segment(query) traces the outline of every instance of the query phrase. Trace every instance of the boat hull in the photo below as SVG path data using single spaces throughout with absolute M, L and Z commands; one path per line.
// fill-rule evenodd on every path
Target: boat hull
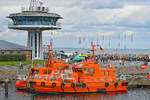
M 15 85 L 17 89 L 26 89 L 27 88 L 26 83 L 27 85 L 27 82 L 22 80 L 17 80 L 19 81 L 16 81 Z
M 71 83 L 66 83 L 65 86 L 62 86 L 62 84 L 58 83 L 57 84 L 54 88 L 52 85 L 53 84 L 45 84 L 45 86 L 41 86 L 41 84 L 40 83 L 32 84 L 30 88 L 28 88 L 28 91 L 32 92 L 41 93 L 56 94 L 68 93 L 66 94 L 75 93 L 97 93 L 112 92 L 118 92 L 122 91 L 126 92 L 127 90 L 127 83 L 125 82 L 121 82 L 117 83 L 117 85 L 116 87 L 114 82 L 110 82 L 108 87 L 108 84 L 107 87 L 105 82 L 103 83 L 85 83 L 87 84 L 83 86 L 83 84 L 79 85 L 71 85 Z M 126 85 L 123 85 L 124 84 Z

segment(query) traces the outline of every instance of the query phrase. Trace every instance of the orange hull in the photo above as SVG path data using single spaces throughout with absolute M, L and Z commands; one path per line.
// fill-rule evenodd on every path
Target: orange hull
M 65 86 L 62 86 L 61 83 L 56 83 L 56 84 L 55 88 L 52 84 L 52 83 L 49 82 L 45 83 L 44 87 L 43 84 L 41 87 L 41 82 L 35 83 L 37 84 L 32 84 L 32 91 L 36 92 L 45 93 L 94 93 L 105 92 L 109 92 L 113 91 L 111 92 L 123 91 L 127 91 L 127 85 L 125 81 L 123 82 L 119 82 L 116 87 L 114 82 L 109 82 L 109 86 L 108 84 L 107 87 L 105 82 L 97 82 L 89 83 L 83 84 L 85 83 L 79 84 L 77 86 L 77 84 L 72 85 L 72 83 L 65 83 Z M 126 85 L 123 85 L 124 84 Z
M 17 88 L 18 89 L 26 89 L 27 87 L 26 86 L 27 82 L 25 81 L 20 80 L 16 81 L 15 85 Z

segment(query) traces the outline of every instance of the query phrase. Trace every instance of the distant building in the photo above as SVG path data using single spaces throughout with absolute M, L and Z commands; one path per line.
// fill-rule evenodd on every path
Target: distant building
M 42 42 L 42 32 L 48 30 L 56 30 L 61 29 L 61 23 L 58 22 L 59 19 L 63 19 L 62 18 L 59 14 L 55 13 L 49 13 L 49 9 L 48 8 L 43 6 L 42 4 L 44 4 L 39 0 L 31 0 L 30 4 L 28 9 L 25 9 L 18 13 L 12 13 L 7 16 L 7 17 L 11 19 L 11 22 L 8 23 L 8 28 L 10 29 L 23 30 L 28 31 L 28 35 L 27 46 L 32 49 L 32 58 L 35 59 L 43 59 Z
M 21 45 L 9 42 L 4 40 L 0 40 L 0 54 L 25 54 L 26 56 L 26 60 L 31 60 L 32 56 L 32 49 Z

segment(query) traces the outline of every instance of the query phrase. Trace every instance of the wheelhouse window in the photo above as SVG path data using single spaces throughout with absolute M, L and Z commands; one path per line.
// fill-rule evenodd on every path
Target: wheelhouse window
M 44 70 L 43 74 L 47 74 L 47 70 Z
M 62 66 L 58 66 L 58 70 L 62 70 Z
M 101 75 L 104 76 L 105 75 L 104 71 L 101 71 Z
M 94 68 L 90 68 L 89 72 L 92 73 L 94 73 Z
M 109 76 L 109 71 L 106 71 L 105 74 L 107 76 Z
M 89 69 L 88 68 L 84 68 L 84 72 L 89 72 Z
M 39 70 L 36 70 L 36 74 L 38 74 Z
M 50 70 L 48 70 L 48 74 L 51 74 L 52 71 Z

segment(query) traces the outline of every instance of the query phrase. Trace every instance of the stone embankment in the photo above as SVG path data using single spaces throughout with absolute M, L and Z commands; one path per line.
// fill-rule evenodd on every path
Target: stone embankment
M 146 77 L 146 75 L 149 71 L 150 73 L 150 67 L 148 64 L 147 67 L 145 69 L 141 69 L 139 65 L 137 67 L 137 64 L 127 64 L 123 65 L 116 65 L 118 66 L 115 74 L 116 74 L 118 78 L 126 78 L 126 79 L 128 82 L 129 87 L 133 87 L 146 86 L 150 86 L 150 78 Z M 16 80 L 20 74 L 23 75 L 27 75 L 28 71 L 29 73 L 29 67 L 32 65 L 24 65 L 23 69 L 19 69 L 19 65 L 6 65 L 4 66 L 0 66 L 0 83 L 4 81 L 7 77 L 9 80 L 9 81 Z
M 4 81 L 5 79 L 9 79 L 9 81 L 16 80 L 19 74 L 21 73 L 22 75 L 26 75 L 28 73 L 30 65 L 27 65 L 23 66 L 23 69 L 19 69 L 19 65 L 2 65 L 4 66 L 0 66 L 0 83 Z
M 141 69 L 141 67 L 139 66 L 126 66 L 118 68 L 117 69 L 116 73 L 119 78 L 123 78 L 125 77 L 128 82 L 128 88 L 132 88 L 145 87 L 150 87 L 150 77 L 147 77 L 147 73 L 149 73 L 150 71 L 150 67 L 148 64 L 145 69 Z

